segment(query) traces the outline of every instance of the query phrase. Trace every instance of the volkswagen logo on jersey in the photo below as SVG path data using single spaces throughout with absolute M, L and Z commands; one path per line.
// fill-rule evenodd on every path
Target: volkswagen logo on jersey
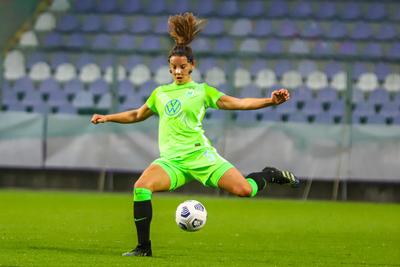
M 180 112 L 181 108 L 181 102 L 177 99 L 171 99 L 165 106 L 165 113 L 169 116 L 174 116 L 178 114 Z

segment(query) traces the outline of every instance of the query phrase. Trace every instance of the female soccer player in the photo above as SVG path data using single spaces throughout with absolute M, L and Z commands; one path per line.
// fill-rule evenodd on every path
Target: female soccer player
M 159 117 L 159 140 L 160 158 L 156 159 L 142 174 L 134 185 L 134 219 L 137 230 L 138 244 L 132 251 L 122 254 L 126 256 L 152 256 L 150 237 L 150 225 L 152 217 L 152 209 L 151 200 L 153 192 L 174 190 L 195 179 L 208 187 L 219 188 L 241 197 L 254 197 L 258 191 L 264 189 L 267 183 L 289 184 L 293 186 L 298 185 L 299 181 L 292 173 L 268 167 L 259 172 L 253 172 L 245 177 L 230 163 L 219 155 L 204 134 L 202 127 L 202 120 L 207 108 L 230 110 L 253 110 L 281 104 L 289 99 L 289 93 L 286 89 L 282 89 L 273 91 L 270 98 L 245 98 L 241 99 L 226 95 L 205 83 L 197 83 L 192 81 L 191 74 L 195 66 L 192 50 L 188 45 L 202 29 L 205 21 L 197 19 L 191 12 L 170 17 L 168 21 L 169 33 L 176 43 L 170 52 L 168 58 L 170 72 L 173 78 L 173 83 L 159 86 L 152 93 L 144 105 L 139 108 L 119 113 L 106 115 L 94 114 L 90 121 L 95 124 L 108 122 L 125 123 L 135 123 L 144 120 L 157 113 Z

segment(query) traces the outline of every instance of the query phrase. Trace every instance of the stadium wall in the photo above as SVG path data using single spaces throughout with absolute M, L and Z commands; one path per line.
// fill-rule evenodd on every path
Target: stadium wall
M 395 126 L 357 125 L 315 125 L 303 123 L 255 122 L 236 122 L 232 125 L 227 121 L 225 127 L 221 127 L 221 121 L 207 120 L 205 126 L 208 136 L 223 156 L 234 164 L 245 174 L 269 165 L 292 170 L 304 180 L 303 189 L 293 192 L 277 189 L 272 190 L 265 196 L 282 197 L 399 201 L 400 169 L 398 162 L 400 147 L 400 127 Z M 90 124 L 89 116 L 80 115 L 50 114 L 46 115 L 31 113 L 8 112 L 0 114 L 0 166 L 1 164 L 0 186 L 7 187 L 60 188 L 119 191 L 129 190 L 135 178 L 158 156 L 157 139 L 157 119 L 151 119 L 136 125 L 126 125 L 110 124 L 95 126 Z M 214 192 L 195 187 L 184 187 L 181 192 Z

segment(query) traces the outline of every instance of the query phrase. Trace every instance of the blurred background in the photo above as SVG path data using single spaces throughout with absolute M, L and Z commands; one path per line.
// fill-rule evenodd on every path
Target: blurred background
M 167 54 L 173 43 L 167 32 L 168 16 L 188 11 L 208 20 L 208 24 L 192 45 L 197 63 L 193 76 L 194 81 L 206 82 L 224 92 L 237 97 L 268 97 L 272 90 L 283 87 L 291 90 L 292 100 L 276 108 L 242 112 L 208 110 L 204 120 L 207 135 L 223 156 L 237 166 L 244 174 L 270 166 L 291 170 L 301 178 L 302 184 L 298 191 L 272 185 L 262 196 L 280 198 L 380 201 L 400 202 L 400 2 L 394 0 L 310 1 L 286 0 L 272 1 L 250 0 L 152 0 L 1 0 L 0 13 L 3 25 L 0 29 L 0 46 L 2 50 L 0 69 L 0 187 L 113 191 L 130 191 L 136 178 L 158 156 L 157 117 L 135 125 L 90 125 L 91 113 L 111 113 L 139 107 L 159 84 L 170 83 L 172 79 L 168 71 Z M 193 183 L 177 191 L 189 193 L 225 194 Z

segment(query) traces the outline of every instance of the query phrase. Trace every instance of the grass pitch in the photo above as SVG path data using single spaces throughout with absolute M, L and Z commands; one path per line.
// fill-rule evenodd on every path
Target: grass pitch
M 286 201 L 254 199 L 224 198 L 162 194 L 153 194 L 153 221 L 152 226 L 153 258 L 122 257 L 121 253 L 131 249 L 135 246 L 136 236 L 132 221 L 131 194 L 52 192 L 0 190 L 0 266 L 208 266 L 358 266 L 400 266 L 400 205 L 392 204 L 383 204 Z M 187 199 L 197 199 L 206 206 L 208 213 L 208 220 L 205 228 L 198 232 L 192 233 L 183 232 L 175 225 L 174 218 L 175 209 L 180 202 Z

